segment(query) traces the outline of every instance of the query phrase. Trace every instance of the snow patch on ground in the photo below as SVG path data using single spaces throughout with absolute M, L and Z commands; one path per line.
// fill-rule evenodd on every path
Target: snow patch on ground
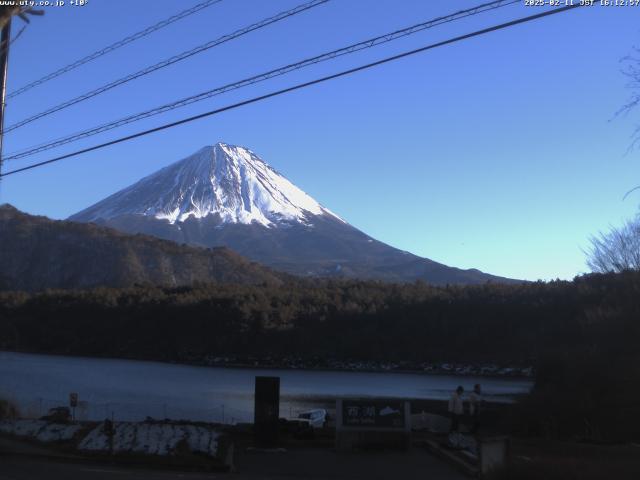
M 202 453 L 212 457 L 217 455 L 219 432 L 203 426 L 189 425 L 161 424 L 121 422 L 115 422 L 113 426 L 112 446 L 110 448 L 110 440 L 105 431 L 104 424 L 97 425 L 78 445 L 79 450 L 93 451 L 97 452 L 102 451 L 107 452 L 112 448 L 113 453 L 138 453 L 164 456 L 173 454 L 181 442 L 186 442 L 191 452 Z
M 72 439 L 82 427 L 78 424 L 56 424 L 41 420 L 23 419 L 25 420 L 13 420 L 0 422 L 0 432 L 13 435 L 32 438 L 42 442 L 50 442 L 67 441 Z
M 81 439 L 77 445 L 78 450 L 111 453 L 134 453 L 164 456 L 176 454 L 178 447 L 182 446 L 195 453 L 199 453 L 212 457 L 217 456 L 220 433 L 212 427 L 189 424 L 114 422 L 112 436 L 107 434 L 104 423 L 100 423 Z M 47 443 L 73 440 L 86 424 L 76 423 L 65 424 L 51 423 L 44 420 L 21 419 L 0 421 L 0 433 L 8 434 L 32 439 Z

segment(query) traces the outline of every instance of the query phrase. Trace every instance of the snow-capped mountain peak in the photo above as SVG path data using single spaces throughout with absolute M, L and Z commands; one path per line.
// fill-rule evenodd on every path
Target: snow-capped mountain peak
M 218 214 L 222 223 L 259 224 L 268 227 L 294 222 L 309 224 L 313 215 L 327 215 L 342 220 L 292 183 L 247 148 L 222 143 L 202 148 L 191 156 L 170 165 L 146 177 L 72 217 L 84 221 L 95 221 L 129 214 L 149 216 L 173 223 L 182 222 L 191 217 L 201 218 Z
M 294 275 L 365 278 L 397 282 L 423 280 L 435 283 L 481 283 L 506 280 L 474 270 L 460 270 L 399 250 L 374 239 L 347 223 L 325 208 L 248 149 L 220 143 L 200 149 L 192 155 L 158 171 L 69 218 L 75 222 L 92 222 L 131 234 L 141 233 L 180 243 L 209 247 L 225 246 L 254 261 Z M 158 268 L 165 268 L 160 264 L 153 264 Z M 121 261 L 130 261 L 126 255 Z

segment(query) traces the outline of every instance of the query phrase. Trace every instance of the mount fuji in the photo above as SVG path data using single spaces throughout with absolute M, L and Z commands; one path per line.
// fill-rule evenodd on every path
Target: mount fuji
M 276 269 L 303 276 L 336 276 L 402 282 L 420 280 L 436 284 L 454 283 L 467 284 L 511 280 L 486 274 L 476 269 L 464 270 L 448 266 L 399 250 L 374 239 L 352 226 L 308 195 L 247 148 L 221 143 L 202 148 L 192 155 L 155 172 L 130 186 L 71 216 L 69 221 L 90 222 L 114 228 L 127 233 L 143 233 L 177 242 L 207 247 L 226 246 L 246 257 Z

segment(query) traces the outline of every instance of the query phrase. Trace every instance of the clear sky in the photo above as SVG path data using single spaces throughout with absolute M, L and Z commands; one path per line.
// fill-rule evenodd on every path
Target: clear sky
M 638 116 L 613 117 L 628 96 L 620 60 L 640 43 L 640 6 L 579 9 L 444 47 L 363 72 L 29 172 L 2 179 L 0 199 L 30 213 L 63 219 L 150 173 L 219 140 L 248 147 L 316 199 L 366 233 L 393 246 L 455 267 L 480 269 L 498 275 L 529 279 L 569 278 L 586 271 L 584 251 L 590 235 L 635 214 L 640 194 L 621 200 L 626 191 L 640 183 L 639 152 L 626 153 Z M 5 154 L 323 52 L 480 3 L 448 0 L 333 0 L 324 5 L 248 35 L 5 135 Z M 195 0 L 89 0 L 85 7 L 46 8 L 45 17 L 36 17 L 11 48 L 8 91 L 199 2 Z M 141 68 L 303 2 L 299 0 L 227 0 L 7 102 L 7 125 Z M 5 164 L 10 169 L 276 89 L 513 18 L 541 11 L 539 7 L 516 5 L 435 28 L 392 43 L 231 93 L 43 154 Z M 16 33 L 22 25 L 17 19 L 12 30 Z

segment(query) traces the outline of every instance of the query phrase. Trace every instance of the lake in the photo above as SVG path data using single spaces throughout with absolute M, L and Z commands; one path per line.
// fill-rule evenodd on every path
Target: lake
M 169 364 L 156 362 L 57 356 L 0 352 L 0 397 L 11 399 L 18 405 L 23 415 L 34 416 L 44 415 L 52 406 L 68 405 L 69 393 L 76 392 L 81 403 L 77 413 L 78 419 L 101 420 L 106 417 L 118 420 L 139 420 L 147 417 L 197 420 L 230 423 L 253 420 L 253 393 L 255 376 L 279 376 L 281 380 L 281 416 L 292 416 L 308 408 L 330 406 L 336 398 L 370 396 L 446 400 L 458 384 L 470 390 L 475 383 L 481 383 L 487 400 L 508 401 L 515 395 L 529 392 L 533 381 L 526 379 L 474 377 L 404 373 L 383 373 L 204 367 Z

